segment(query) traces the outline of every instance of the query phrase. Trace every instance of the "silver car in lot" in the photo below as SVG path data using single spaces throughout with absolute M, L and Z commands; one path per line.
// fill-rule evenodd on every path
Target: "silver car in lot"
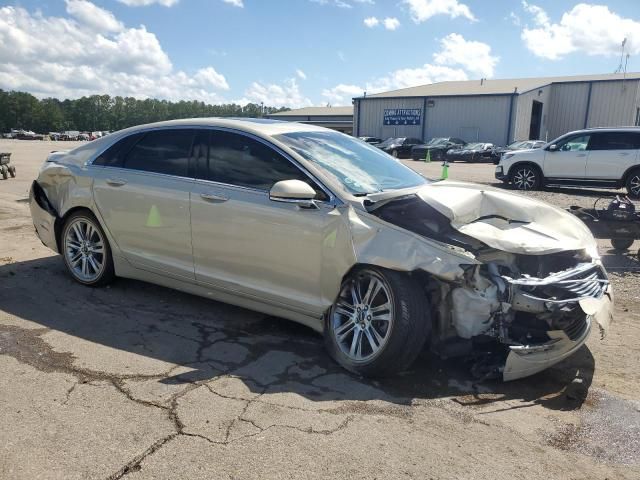
M 61 255 L 72 278 L 87 286 L 103 286 L 118 276 L 150 282 L 300 322 L 323 334 L 329 354 L 346 369 L 364 376 L 388 375 L 408 368 L 425 347 L 445 356 L 475 355 L 475 373 L 509 380 L 537 373 L 579 350 L 596 323 L 603 332 L 611 318 L 612 292 L 591 233 L 577 217 L 542 202 L 485 186 L 449 181 L 431 182 L 377 148 L 340 133 L 310 125 L 251 119 L 188 119 L 139 126 L 117 132 L 69 151 L 50 153 L 31 189 L 30 207 L 37 234 L 44 244 Z

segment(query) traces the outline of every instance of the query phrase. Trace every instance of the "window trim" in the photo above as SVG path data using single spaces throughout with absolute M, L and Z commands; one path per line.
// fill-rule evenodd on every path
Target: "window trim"
M 137 172 L 146 174 L 159 175 L 165 177 L 190 180 L 196 182 L 206 182 L 213 185 L 218 185 L 224 187 L 229 187 L 266 194 L 270 191 L 255 188 L 196 178 L 195 175 L 186 177 L 142 170 L 130 169 L 105 165 L 93 165 L 94 161 L 107 150 L 120 141 L 132 135 L 160 130 L 169 130 L 182 129 L 195 130 L 189 155 L 189 160 L 190 166 L 193 161 L 193 143 L 199 130 L 220 131 L 237 134 L 257 141 L 272 149 L 282 156 L 299 169 L 312 180 L 324 191 L 329 200 L 316 200 L 317 203 L 328 204 L 335 207 L 344 204 L 344 201 L 339 197 L 314 175 L 294 158 L 278 146 L 259 136 L 242 130 L 229 127 L 210 125 L 178 125 L 176 126 L 157 126 L 139 129 L 122 136 L 99 151 L 91 158 L 85 162 L 85 167 L 104 168 L 109 168 L 132 172 Z M 130 148 L 132 148 L 145 137 L 143 136 Z

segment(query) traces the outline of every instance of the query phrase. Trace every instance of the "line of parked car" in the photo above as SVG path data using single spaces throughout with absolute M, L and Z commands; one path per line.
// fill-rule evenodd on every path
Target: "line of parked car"
M 542 147 L 547 142 L 536 140 L 518 141 L 504 147 L 500 147 L 488 142 L 468 142 L 456 137 L 436 137 L 426 143 L 418 138 L 406 137 L 396 137 L 383 140 L 379 138 L 366 136 L 359 139 L 379 148 L 397 158 L 410 158 L 417 161 L 425 160 L 428 152 L 431 160 L 436 161 L 446 160 L 451 162 L 455 161 L 478 162 L 491 162 L 498 164 L 502 155 L 508 152 L 526 149 L 536 149 Z
M 48 139 L 54 141 L 90 141 L 101 137 L 111 132 L 105 131 L 84 132 L 78 131 L 50 132 L 47 134 L 38 134 L 32 131 L 21 129 L 12 129 L 10 132 L 2 134 L 2 138 L 24 140 L 40 140 L 40 141 Z

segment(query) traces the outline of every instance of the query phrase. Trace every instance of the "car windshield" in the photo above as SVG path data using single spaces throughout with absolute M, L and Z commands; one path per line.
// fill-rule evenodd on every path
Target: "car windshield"
M 400 144 L 403 143 L 404 139 L 403 137 L 398 137 L 400 138 L 389 138 L 379 144 L 380 147 L 383 147 L 396 144 Z
M 383 191 L 401 189 L 413 187 L 428 183 L 426 179 L 379 149 L 348 136 L 337 132 L 293 132 L 273 137 L 284 143 L 308 161 L 313 163 L 336 179 L 351 193 L 355 195 L 365 195 Z
M 514 142 L 506 147 L 508 148 L 506 149 L 513 150 L 522 149 L 523 147 L 527 142 L 521 141 L 516 141 L 518 142 Z
M 432 138 L 428 143 L 427 141 L 427 145 L 433 145 L 442 144 L 447 142 L 447 139 L 445 138 Z

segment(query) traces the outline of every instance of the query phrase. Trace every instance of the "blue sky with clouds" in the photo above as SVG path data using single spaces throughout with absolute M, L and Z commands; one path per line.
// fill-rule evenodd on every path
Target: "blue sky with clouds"
M 640 0 L 612 0 L 583 3 L 577 1 L 521 0 L 94 0 L 0 1 L 0 88 L 26 90 L 40 96 L 74 97 L 94 93 L 102 93 L 180 99 L 197 99 L 209 102 L 257 102 L 277 106 L 334 105 L 349 104 L 352 96 L 444 80 L 558 75 L 614 72 L 619 62 L 620 41 L 626 37 L 630 71 L 640 70 Z

